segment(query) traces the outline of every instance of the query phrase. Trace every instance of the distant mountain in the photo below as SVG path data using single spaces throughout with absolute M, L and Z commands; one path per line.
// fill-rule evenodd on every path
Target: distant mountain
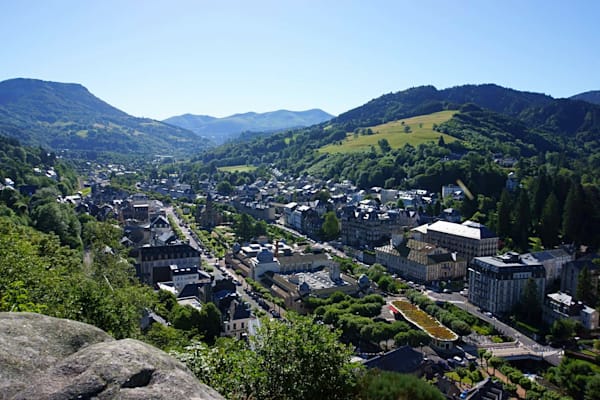
M 206 147 L 206 140 L 187 130 L 150 119 L 133 117 L 97 98 L 80 84 L 51 82 L 32 79 L 17 78 L 0 82 L 0 134 L 17 137 L 25 144 L 46 146 L 56 150 L 66 149 L 78 153 L 84 152 L 89 154 L 101 152 L 148 154 L 191 151 Z
M 570 97 L 570 99 L 576 100 L 580 100 L 595 104 L 600 105 L 600 90 L 597 90 L 593 91 L 589 91 L 578 94 Z
M 299 112 L 284 110 L 262 113 L 251 112 L 240 114 L 236 114 L 222 118 L 217 118 L 209 116 L 186 114 L 169 118 L 163 121 L 163 122 L 190 130 L 200 135 L 209 137 L 217 143 L 223 143 L 238 136 L 244 132 L 273 132 L 287 129 L 304 127 L 330 120 L 333 116 L 319 109 L 313 109 Z

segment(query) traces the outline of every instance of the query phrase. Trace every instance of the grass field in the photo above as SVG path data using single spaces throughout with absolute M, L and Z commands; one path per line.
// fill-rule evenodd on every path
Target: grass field
M 218 170 L 224 172 L 251 172 L 257 169 L 257 167 L 252 165 L 235 165 L 233 166 L 229 166 L 219 167 Z
M 327 145 L 319 149 L 319 151 L 329 153 L 341 153 L 362 152 L 369 151 L 371 146 L 375 147 L 376 151 L 380 151 L 378 141 L 384 138 L 388 141 L 392 149 L 400 148 L 407 144 L 414 146 L 428 142 L 437 142 L 440 136 L 444 136 L 444 141 L 447 143 L 458 140 L 450 136 L 437 132 L 433 130 L 433 124 L 438 125 L 452 118 L 456 111 L 443 111 L 435 113 L 408 118 L 370 127 L 373 132 L 373 135 L 355 135 L 349 132 L 341 144 L 333 144 Z M 405 132 L 406 126 L 410 127 L 410 133 Z

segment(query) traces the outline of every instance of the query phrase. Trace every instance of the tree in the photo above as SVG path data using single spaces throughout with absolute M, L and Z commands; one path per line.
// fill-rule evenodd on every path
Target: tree
M 232 193 L 233 191 L 233 187 L 229 181 L 224 180 L 220 182 L 219 182 L 216 187 L 217 192 L 222 195 L 228 195 Z
M 519 249 L 525 251 L 528 247 L 528 243 L 531 221 L 530 201 L 526 190 L 521 190 L 518 197 L 514 221 L 512 225 L 513 230 L 512 237 L 514 242 Z
M 600 375 L 596 374 L 589 379 L 586 384 L 584 400 L 597 400 L 600 396 Z
M 438 140 L 438 146 L 443 147 L 445 147 L 445 141 L 443 136 L 441 134 Z M 435 131 L 435 128 L 434 129 Z
M 583 191 L 580 184 L 573 183 L 570 188 L 565 201 L 562 222 L 562 232 L 565 239 L 573 242 L 580 243 L 582 238 L 580 232 L 581 232 L 584 219 L 584 212 L 585 212 Z
M 288 323 L 266 319 L 262 320 L 256 335 L 251 337 L 249 348 L 241 342 L 219 339 L 216 346 L 211 348 L 199 343 L 192 348 L 176 355 L 181 360 L 193 371 L 200 380 L 223 394 L 228 398 L 265 400 L 270 399 L 347 399 L 353 397 L 357 376 L 362 371 L 360 367 L 350 362 L 351 349 L 339 341 L 339 333 L 330 330 L 327 326 L 314 323 L 310 318 L 287 314 Z
M 511 213 L 512 207 L 510 195 L 508 190 L 504 189 L 501 195 L 500 200 L 497 206 L 497 233 L 500 238 L 505 238 L 510 235 L 511 221 Z
M 339 221 L 334 211 L 331 211 L 326 213 L 324 217 L 324 221 L 322 227 L 322 238 L 325 240 L 333 240 L 339 237 L 340 230 Z
M 200 312 L 198 324 L 198 331 L 205 341 L 212 344 L 219 335 L 221 331 L 221 314 L 219 310 L 214 303 L 210 302 L 204 304 Z
M 575 332 L 575 322 L 569 319 L 557 319 L 552 325 L 550 329 L 550 341 L 554 343 L 562 343 L 568 340 L 574 336 Z
M 596 299 L 594 294 L 592 281 L 590 272 L 586 264 L 579 273 L 578 276 L 575 299 L 582 301 L 585 304 L 592 306 L 595 306 Z
M 517 314 L 527 322 L 530 323 L 538 323 L 541 317 L 541 312 L 540 289 L 533 278 L 529 278 L 526 282 L 520 302 L 517 305 Z
M 539 233 L 543 244 L 546 248 L 551 248 L 555 246 L 559 243 L 559 234 L 561 225 L 560 222 L 560 211 L 557 197 L 554 193 L 550 193 L 544 204 L 544 205 L 540 219 L 540 229 Z
M 242 213 L 236 223 L 234 227 L 237 235 L 239 237 L 244 241 L 248 241 L 252 238 L 254 233 L 253 224 L 252 218 L 246 213 Z
M 394 372 L 382 371 L 376 369 L 372 369 L 367 372 L 359 382 L 359 394 L 358 398 L 362 400 L 396 400 L 400 399 L 423 400 L 443 400 L 445 397 L 435 387 L 413 375 L 403 374 Z
M 385 138 L 383 138 L 378 141 L 378 144 L 381 150 L 384 154 L 389 152 L 391 149 L 391 147 L 387 139 Z

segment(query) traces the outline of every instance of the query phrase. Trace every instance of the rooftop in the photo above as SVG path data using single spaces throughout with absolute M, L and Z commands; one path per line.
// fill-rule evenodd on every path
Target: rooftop
M 433 231 L 466 238 L 478 240 L 492 238 L 497 238 L 496 234 L 483 225 L 472 221 L 466 221 L 462 224 L 459 224 L 446 221 L 437 221 L 428 226 L 425 227 L 426 231 Z M 422 232 L 424 231 L 418 228 L 423 228 L 423 226 L 415 228 Z
M 341 279 L 337 281 L 332 280 L 327 270 L 323 269 L 323 270 L 312 272 L 302 272 L 289 275 L 284 275 L 288 281 L 297 285 L 304 282 L 304 283 L 308 284 L 311 290 L 319 290 L 332 288 L 336 287 L 347 286 L 348 284 L 347 282 Z

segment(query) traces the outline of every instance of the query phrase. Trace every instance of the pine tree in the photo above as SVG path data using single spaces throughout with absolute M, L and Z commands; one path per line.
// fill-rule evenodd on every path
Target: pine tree
M 539 322 L 541 315 L 541 305 L 539 288 L 533 278 L 529 278 L 524 288 L 521 300 L 518 306 L 518 308 L 523 319 L 530 323 L 534 323 Z
M 529 201 L 529 197 L 526 190 L 521 190 L 517 202 L 514 221 L 512 226 L 513 230 L 513 241 L 519 249 L 525 251 L 528 247 L 528 241 L 531 223 L 531 214 Z
M 500 238 L 507 238 L 510 234 L 510 228 L 511 220 L 510 222 L 511 210 L 512 208 L 510 195 L 505 188 L 502 192 L 500 200 L 497 206 L 497 233 Z
M 584 200 L 583 191 L 580 184 L 576 183 L 573 183 L 568 193 L 566 198 L 562 220 L 562 229 L 563 235 L 566 240 L 578 243 L 581 243 L 581 232 L 584 216 Z
M 560 222 L 560 216 L 561 214 L 559 209 L 558 200 L 554 193 L 550 193 L 544 204 L 540 219 L 540 226 L 539 235 L 545 248 L 551 248 L 555 246 L 559 243 L 559 234 L 561 225 Z
M 584 266 L 578 275 L 578 278 L 576 290 L 576 299 L 582 301 L 585 305 L 595 306 L 595 299 L 593 291 L 591 276 L 590 272 L 587 266 Z
M 534 221 L 539 221 L 541 218 L 541 216 L 545 202 L 548 198 L 550 185 L 549 179 L 543 170 L 538 177 L 533 187 L 532 208 L 532 216 Z

